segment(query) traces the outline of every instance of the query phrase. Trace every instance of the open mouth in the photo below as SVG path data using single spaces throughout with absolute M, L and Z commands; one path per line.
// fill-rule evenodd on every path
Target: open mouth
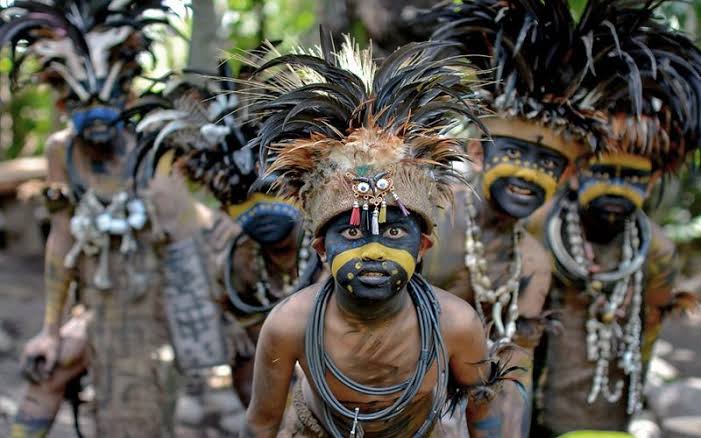
M 617 204 L 609 203 L 607 203 L 603 205 L 603 209 L 604 209 L 608 212 L 616 214 L 622 214 L 626 212 L 626 208 L 624 206 Z
M 361 271 L 358 275 L 358 280 L 362 283 L 368 286 L 381 286 L 385 284 L 390 281 L 390 277 L 387 272 L 377 271 L 372 271 L 368 270 L 366 271 Z
M 113 132 L 112 127 L 100 122 L 96 122 L 85 128 L 82 133 L 83 137 L 92 140 L 107 140 L 111 139 Z
M 527 188 L 520 187 L 513 184 L 509 184 L 507 187 L 507 191 L 518 196 L 534 196 L 535 193 L 531 190 Z

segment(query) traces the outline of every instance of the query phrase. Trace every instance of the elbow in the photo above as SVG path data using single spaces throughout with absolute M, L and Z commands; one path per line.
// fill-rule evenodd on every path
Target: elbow
M 279 418 L 275 418 L 272 416 L 263 416 L 255 412 L 252 404 L 246 412 L 245 421 L 242 432 L 239 436 L 245 438 L 273 438 L 277 436 L 280 420 Z

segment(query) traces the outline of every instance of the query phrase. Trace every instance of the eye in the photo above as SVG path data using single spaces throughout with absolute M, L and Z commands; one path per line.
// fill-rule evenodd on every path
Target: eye
M 341 232 L 342 237 L 343 237 L 347 240 L 357 240 L 363 237 L 363 234 L 359 227 L 352 227 L 346 229 Z
M 547 158 L 545 158 L 540 161 L 542 167 L 549 170 L 553 170 L 553 169 L 557 168 L 557 164 L 553 159 Z
M 407 235 L 407 232 L 401 228 L 400 227 L 392 226 L 387 229 L 384 233 L 384 237 L 386 237 L 390 239 L 400 239 Z
M 505 153 L 509 158 L 514 159 L 518 158 L 521 156 L 521 152 L 517 149 L 513 148 L 507 148 L 505 151 Z

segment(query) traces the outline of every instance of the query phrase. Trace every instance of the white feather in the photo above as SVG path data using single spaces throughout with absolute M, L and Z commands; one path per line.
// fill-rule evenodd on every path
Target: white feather
M 149 113 L 137 126 L 135 130 L 139 133 L 157 127 L 174 120 L 183 119 L 190 115 L 186 112 L 177 110 L 160 110 Z
M 194 126 L 188 121 L 184 120 L 174 120 L 163 127 L 156 138 L 154 142 L 154 150 L 157 150 L 162 142 L 169 136 L 173 133 L 180 130 L 191 128 Z
M 372 57 L 372 49 L 370 48 L 361 50 L 358 44 L 348 35 L 344 35 L 344 42 L 339 53 L 335 53 L 339 67 L 352 73 L 360 78 L 364 84 L 368 93 L 372 92 L 373 82 L 376 70 L 376 65 Z

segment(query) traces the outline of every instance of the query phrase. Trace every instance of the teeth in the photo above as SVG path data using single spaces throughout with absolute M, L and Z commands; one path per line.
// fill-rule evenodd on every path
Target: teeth
M 514 193 L 522 195 L 531 195 L 532 191 L 528 189 L 521 188 L 513 185 L 509 185 L 509 190 Z

